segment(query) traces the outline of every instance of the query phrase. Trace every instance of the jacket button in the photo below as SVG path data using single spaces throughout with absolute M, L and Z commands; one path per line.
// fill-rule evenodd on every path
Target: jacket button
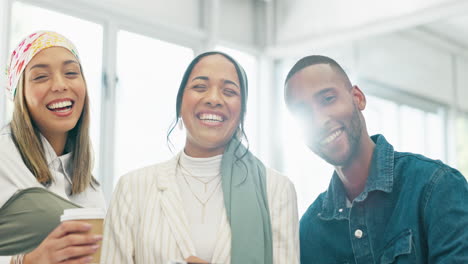
M 341 208 L 337 211 L 341 213 L 343 212 L 343 208 Z
M 361 239 L 363 235 L 363 231 L 359 229 L 355 230 L 354 234 L 356 238 L 360 239 L 360 237 Z

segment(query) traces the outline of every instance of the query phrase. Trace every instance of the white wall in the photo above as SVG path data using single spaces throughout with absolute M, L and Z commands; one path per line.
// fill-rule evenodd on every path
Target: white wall
M 456 74 L 457 78 L 457 82 L 456 87 L 457 87 L 456 94 L 456 100 L 458 108 L 463 110 L 464 111 L 468 112 L 468 105 L 467 101 L 468 97 L 468 59 L 466 58 L 458 58 L 457 61 L 456 66 L 457 64 L 457 70 Z
M 417 41 L 403 37 L 398 34 L 392 34 L 379 37 L 370 38 L 359 42 L 358 48 L 359 58 L 359 70 L 362 77 L 381 82 L 424 98 L 428 98 L 441 103 L 449 104 L 453 102 L 453 92 L 452 68 L 451 55 L 441 50 L 433 48 Z
M 143 20 L 151 23 L 155 23 L 169 25 L 176 27 L 183 27 L 197 29 L 201 27 L 200 12 L 200 8 L 202 0 L 130 0 L 102 0 L 98 1 L 92 0 L 74 0 L 75 4 L 83 4 L 95 7 L 107 12 L 111 12 L 126 16 L 138 20 Z
M 226 42 L 240 44 L 240 46 L 253 46 L 257 45 L 255 37 L 255 1 L 249 0 L 173 0 L 169 1 L 165 0 L 103 0 L 99 1 L 89 0 L 76 0 L 76 2 L 82 2 L 88 5 L 97 7 L 107 12 L 111 12 L 148 23 L 180 29 L 181 31 L 200 30 L 207 34 L 206 30 L 211 28 L 211 25 L 204 25 L 204 21 L 217 21 L 215 36 L 221 40 Z M 205 12 L 204 6 L 213 4 L 215 2 L 219 2 L 215 6 L 219 7 L 219 10 L 209 13 Z M 210 19 L 206 20 L 206 16 L 212 15 L 218 15 L 217 19 Z
M 239 43 L 250 46 L 256 46 L 255 32 L 256 28 L 255 21 L 255 8 L 254 1 L 250 0 L 221 0 L 220 3 L 218 33 L 219 38 L 230 42 Z
M 355 74 L 358 70 L 358 65 L 356 65 L 356 53 L 355 55 L 356 50 L 354 42 L 345 45 L 341 44 L 331 46 L 324 48 L 318 48 L 313 50 L 312 54 L 324 55 L 332 58 L 338 62 L 343 68 L 353 82 L 354 77 L 356 77 Z

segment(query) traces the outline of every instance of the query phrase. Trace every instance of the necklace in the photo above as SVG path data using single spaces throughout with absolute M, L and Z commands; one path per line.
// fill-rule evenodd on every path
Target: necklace
M 221 183 L 221 178 L 215 187 L 212 192 L 205 201 L 204 201 L 198 197 L 192 189 L 184 173 L 182 173 L 184 180 L 186 183 L 190 191 L 197 201 L 201 204 L 202 208 L 202 221 L 203 225 L 205 222 L 205 218 L 206 204 L 209 202 L 216 192 Z M 178 167 L 181 168 L 180 163 Z
M 200 177 L 195 176 L 191 173 L 184 167 L 179 162 L 178 164 L 181 169 L 182 169 L 181 171 L 183 175 L 187 175 L 201 183 L 204 184 L 204 190 L 205 194 L 207 192 L 207 188 L 208 184 L 212 182 L 218 178 L 218 175 L 219 177 L 221 173 L 218 173 L 218 174 L 214 176 L 206 177 L 204 178 L 210 178 L 209 180 L 205 181 L 201 180 Z

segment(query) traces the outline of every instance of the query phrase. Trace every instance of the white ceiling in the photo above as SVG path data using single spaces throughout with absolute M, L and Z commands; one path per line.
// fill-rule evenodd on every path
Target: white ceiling
M 398 0 L 386 1 L 364 0 L 330 0 L 326 1 L 318 0 L 300 0 L 295 2 L 287 14 L 283 14 L 282 18 L 282 22 L 278 27 L 278 41 L 283 42 L 291 41 L 309 36 L 316 36 L 325 35 L 330 33 L 364 26 L 392 19 L 399 19 L 431 8 L 438 7 L 453 1 L 447 0 Z
M 235 42 L 241 45 L 246 44 L 263 48 L 260 38 L 266 35 L 259 31 L 272 29 L 274 37 L 266 45 L 266 52 L 274 57 L 294 57 L 308 51 L 312 48 L 321 48 L 364 39 L 368 37 L 396 32 L 406 31 L 416 37 L 464 52 L 468 56 L 468 0 L 393 0 L 389 1 L 375 0 L 170 0 L 103 0 L 99 1 L 89 0 L 78 0 L 64 4 L 74 9 L 94 10 L 118 14 L 120 18 L 145 22 L 157 32 L 165 28 L 172 28 L 183 35 L 199 33 L 202 37 L 210 32 L 214 21 L 217 27 L 216 37 Z M 257 25 L 269 22 L 262 19 L 262 11 L 259 6 L 274 7 L 275 28 Z M 26 1 L 58 4 L 59 0 L 24 0 Z M 216 6 L 215 10 L 207 12 L 206 6 Z M 218 16 L 217 19 L 205 19 L 212 16 Z
M 431 23 L 420 27 L 428 32 L 436 35 L 452 43 L 468 50 L 468 11 L 467 14 L 453 17 Z
M 417 29 L 430 36 L 438 38 L 442 41 L 462 49 L 468 47 L 468 1 L 464 0 L 394 0 L 390 1 L 356 0 L 352 1 L 346 0 L 297 0 L 291 3 L 286 0 L 277 0 L 291 5 L 278 11 L 278 23 L 276 35 L 276 42 L 267 50 L 271 55 L 279 57 L 294 56 L 296 52 L 302 52 L 312 46 L 317 47 L 361 39 L 371 36 L 413 29 Z

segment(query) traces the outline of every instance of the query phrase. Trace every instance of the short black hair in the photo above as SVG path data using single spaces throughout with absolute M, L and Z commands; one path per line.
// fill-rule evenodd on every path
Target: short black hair
M 344 70 L 336 61 L 329 57 L 321 55 L 311 55 L 302 58 L 298 61 L 296 63 L 291 69 L 287 75 L 286 79 L 284 84 L 286 85 L 290 78 L 295 74 L 301 70 L 309 66 L 320 64 L 325 64 L 329 65 L 343 77 L 347 85 L 352 86 L 348 76 Z

